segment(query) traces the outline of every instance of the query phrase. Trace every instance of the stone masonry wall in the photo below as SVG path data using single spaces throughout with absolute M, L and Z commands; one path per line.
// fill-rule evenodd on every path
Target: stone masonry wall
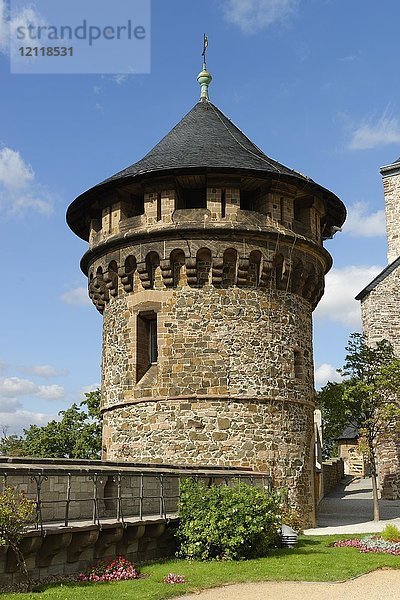
M 400 171 L 398 168 L 397 171 L 393 171 L 387 176 L 383 175 L 383 180 L 386 214 L 386 225 L 388 244 L 388 262 L 390 263 L 400 256 Z
M 393 344 L 396 354 L 400 357 L 400 322 L 399 318 L 400 310 L 400 270 L 398 269 L 391 273 L 370 292 L 362 301 L 362 318 L 363 330 L 367 338 L 368 343 L 373 344 L 383 339 L 387 339 Z M 400 435 L 395 433 L 380 442 L 377 447 L 378 455 L 379 479 L 383 497 L 387 499 L 400 499 Z
M 299 296 L 279 290 L 240 288 L 216 288 L 208 284 L 199 289 L 186 286 L 184 273 L 178 288 L 140 291 L 111 299 L 104 311 L 103 361 L 104 457 L 110 460 L 224 465 L 251 466 L 259 470 L 270 470 L 276 485 L 287 486 L 292 499 L 306 515 L 309 522 L 313 522 L 313 384 L 311 304 Z M 137 315 L 150 310 L 156 312 L 158 321 L 158 361 L 137 383 Z
M 400 322 L 399 318 L 400 304 L 400 269 L 397 269 L 385 277 L 362 301 L 362 320 L 363 330 L 369 343 L 373 344 L 383 339 L 389 340 L 393 345 L 396 354 L 400 356 Z

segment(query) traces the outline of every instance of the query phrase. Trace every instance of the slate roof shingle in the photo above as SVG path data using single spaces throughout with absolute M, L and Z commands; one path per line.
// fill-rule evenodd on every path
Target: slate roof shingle
M 217 170 L 231 170 L 236 173 L 250 173 L 254 176 L 270 175 L 272 177 L 300 181 L 302 186 L 309 185 L 316 193 L 320 193 L 327 207 L 328 224 L 342 226 L 346 216 L 346 210 L 342 202 L 331 192 L 304 175 L 270 158 L 261 150 L 213 104 L 207 101 L 197 103 L 169 133 L 142 159 L 98 184 L 77 197 L 70 205 L 67 212 L 67 221 L 72 230 L 83 239 L 88 239 L 88 223 L 91 217 L 85 217 L 85 213 L 89 211 L 91 204 L 101 193 L 119 185 L 136 181 L 147 175 L 172 173 L 177 171 L 184 172 L 192 169 Z

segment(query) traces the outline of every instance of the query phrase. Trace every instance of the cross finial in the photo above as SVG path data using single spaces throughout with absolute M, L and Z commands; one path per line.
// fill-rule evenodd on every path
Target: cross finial
M 203 70 L 206 70 L 206 53 L 208 46 L 208 38 L 206 34 L 204 32 L 203 45 L 203 50 L 202 54 L 203 58 Z
M 203 44 L 203 50 L 202 54 L 203 58 L 203 69 L 198 75 L 197 79 L 201 87 L 201 94 L 200 101 L 209 101 L 208 92 L 208 87 L 212 80 L 211 74 L 207 71 L 206 64 L 206 53 L 208 46 L 208 37 L 204 33 Z

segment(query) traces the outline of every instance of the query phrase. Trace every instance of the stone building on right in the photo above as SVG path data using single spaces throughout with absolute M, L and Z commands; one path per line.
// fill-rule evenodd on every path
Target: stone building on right
M 400 357 L 400 200 L 400 157 L 391 164 L 383 167 L 380 171 L 383 179 L 388 247 L 388 264 L 379 275 L 360 292 L 356 298 L 361 301 L 361 310 L 363 331 L 369 344 L 373 344 L 385 338 L 392 343 L 396 354 Z M 383 499 L 400 499 L 400 434 L 394 433 L 390 441 L 386 441 L 378 446 L 379 479 Z

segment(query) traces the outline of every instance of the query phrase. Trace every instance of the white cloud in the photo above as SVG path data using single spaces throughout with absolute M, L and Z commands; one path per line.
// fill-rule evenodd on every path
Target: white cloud
M 0 413 L 13 413 L 15 412 L 22 407 L 22 403 L 15 398 L 9 398 L 0 396 Z
M 317 388 L 323 387 L 328 381 L 335 382 L 339 382 L 342 378 L 333 365 L 326 363 L 324 363 L 316 367 L 315 372 L 315 384 Z
M 24 366 L 19 368 L 20 371 L 31 374 L 36 375 L 40 377 L 47 378 L 55 377 L 64 375 L 68 374 L 66 369 L 58 369 L 53 366 L 49 365 L 33 365 L 31 366 Z
M 10 377 L 8 378 L 0 378 L 0 396 L 10 397 L 21 396 L 33 394 L 37 391 L 37 386 L 32 382 L 28 380 L 15 377 Z
M 96 390 L 100 387 L 100 385 L 99 383 L 96 383 L 82 387 L 82 395 Z
M 43 214 L 48 214 L 52 212 L 52 199 L 50 193 L 46 188 L 35 181 L 35 175 L 31 165 L 24 161 L 19 152 L 7 147 L 0 148 L 0 210 L 4 208 L 9 215 L 17 215 L 23 213 L 27 209 L 33 209 Z
M 27 428 L 32 424 L 36 424 L 39 426 L 45 425 L 51 420 L 55 418 L 55 416 L 49 414 L 32 412 L 20 409 L 13 412 L 3 411 L 0 404 L 0 430 L 5 430 L 8 435 L 15 433 L 21 433 L 23 429 Z
M 325 319 L 358 329 L 361 329 L 360 310 L 360 302 L 353 299 L 357 294 L 382 271 L 383 266 L 350 266 L 342 268 L 334 268 L 326 275 L 326 284 L 325 293 L 314 314 L 316 319 L 321 320 Z
M 299 5 L 300 0 L 227 0 L 224 4 L 225 7 L 224 12 L 225 19 L 229 22 L 239 27 L 243 33 L 250 34 L 254 34 L 270 26 L 275 23 L 281 23 L 287 20 L 294 15 Z
M 48 400 L 57 400 L 63 398 L 65 395 L 65 391 L 63 387 L 56 384 L 52 384 L 50 385 L 39 385 L 35 394 L 35 395 Z
M 385 213 L 384 209 L 376 211 L 372 213 L 368 213 L 368 206 L 365 202 L 359 201 L 348 207 L 348 216 L 344 226 L 343 227 L 343 232 L 358 237 L 374 237 L 386 235 L 386 228 Z
M 47 24 L 46 22 L 40 14 L 31 6 L 26 6 L 17 12 L 16 10 L 10 14 L 6 0 L 0 0 L 0 53 L 9 54 L 10 50 L 10 33 L 13 40 L 17 40 L 16 36 L 14 35 L 17 29 L 22 26 L 26 28 L 30 25 L 38 26 Z
M 386 110 L 378 120 L 365 120 L 353 130 L 349 146 L 350 150 L 363 150 L 376 148 L 391 144 L 396 144 L 400 143 L 400 123 L 399 119 L 387 115 Z
M 16 377 L 10 377 L 8 378 L 0 378 L 0 397 L 11 398 L 22 396 L 35 396 L 51 400 L 61 399 L 65 394 L 64 388 L 56 384 L 52 384 L 47 386 L 43 385 L 37 385 L 29 380 Z
M 12 150 L 6 147 L 0 150 L 0 184 L 9 189 L 20 189 L 25 187 L 33 181 L 34 177 L 34 173 L 32 167 L 23 160 L 19 152 Z
M 86 306 L 91 303 L 86 287 L 77 287 L 65 292 L 61 296 L 61 300 L 67 304 L 78 306 Z

